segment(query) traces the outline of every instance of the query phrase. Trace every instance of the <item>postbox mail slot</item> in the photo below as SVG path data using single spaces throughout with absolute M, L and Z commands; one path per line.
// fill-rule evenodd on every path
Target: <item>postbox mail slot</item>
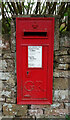
M 47 30 L 23 30 L 22 37 L 22 38 L 26 38 L 24 39 L 29 38 L 30 39 L 31 38 L 35 38 L 33 39 L 38 38 L 46 38 L 44 39 L 48 38 L 48 34 Z
M 33 18 L 16 18 L 16 53 L 17 77 L 17 104 L 52 104 L 52 100 L 53 86 L 53 57 L 54 39 L 54 18 L 35 18 L 31 17 Z
M 46 37 L 47 36 L 47 32 L 24 32 L 24 36 L 39 36 L 44 37 L 42 36 Z

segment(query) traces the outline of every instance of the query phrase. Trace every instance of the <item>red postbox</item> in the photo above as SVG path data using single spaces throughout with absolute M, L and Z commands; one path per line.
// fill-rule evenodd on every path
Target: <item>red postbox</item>
M 16 18 L 16 53 L 17 75 L 17 104 L 52 104 L 52 94 L 53 88 L 52 90 L 53 82 L 53 57 L 54 39 L 54 18 L 38 18 L 33 17 L 29 18 Z

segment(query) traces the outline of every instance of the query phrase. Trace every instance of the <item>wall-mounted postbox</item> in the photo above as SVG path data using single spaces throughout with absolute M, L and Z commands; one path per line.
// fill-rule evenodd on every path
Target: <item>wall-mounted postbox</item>
M 17 104 L 52 104 L 52 94 L 53 72 L 53 55 L 54 37 L 54 18 L 38 18 L 33 17 L 29 18 L 16 18 L 16 54 L 17 60 L 16 58 L 17 68 Z

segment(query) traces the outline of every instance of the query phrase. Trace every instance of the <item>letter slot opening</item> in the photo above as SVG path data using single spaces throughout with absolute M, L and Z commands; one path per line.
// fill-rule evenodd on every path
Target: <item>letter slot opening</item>
M 46 37 L 47 36 L 47 32 L 24 32 L 24 35 L 25 37 L 30 36 L 37 36 Z

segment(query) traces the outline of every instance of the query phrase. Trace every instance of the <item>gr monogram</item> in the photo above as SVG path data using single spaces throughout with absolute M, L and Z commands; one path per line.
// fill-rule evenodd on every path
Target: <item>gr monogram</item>
M 30 81 L 26 81 L 24 85 L 24 89 L 27 91 L 33 91 L 31 90 L 39 91 L 43 91 L 44 93 L 45 89 L 44 91 L 42 81 L 35 81 L 37 82 Z

